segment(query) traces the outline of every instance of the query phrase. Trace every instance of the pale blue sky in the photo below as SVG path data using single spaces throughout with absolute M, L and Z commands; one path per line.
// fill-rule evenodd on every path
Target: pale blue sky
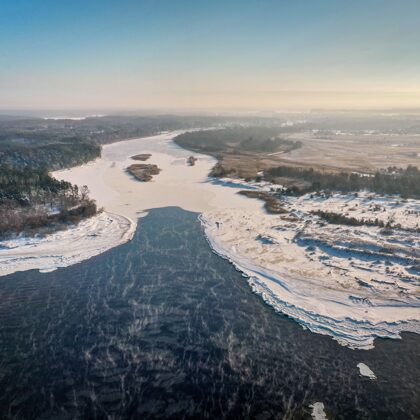
M 289 109 L 315 107 L 369 107 L 420 106 L 420 0 L 288 0 L 220 0 L 60 1 L 38 0 L 29 1 L 0 0 L 0 108 L 210 108 Z

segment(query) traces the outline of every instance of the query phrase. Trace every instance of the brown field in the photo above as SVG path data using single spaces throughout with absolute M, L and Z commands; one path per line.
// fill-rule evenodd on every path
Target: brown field
M 378 169 L 394 166 L 405 168 L 409 165 L 414 165 L 420 167 L 420 136 L 412 135 L 356 134 L 334 134 L 322 136 L 307 132 L 293 134 L 288 138 L 302 141 L 302 147 L 283 155 L 279 155 L 279 162 L 303 166 L 311 166 L 319 168 L 327 168 L 363 172 L 373 172 Z
M 219 153 L 217 156 L 224 170 L 231 171 L 231 174 L 242 178 L 255 178 L 259 172 L 272 167 L 287 165 L 288 166 L 311 167 L 319 170 L 334 171 L 352 171 L 366 173 L 371 173 L 377 170 L 393 166 L 405 168 L 409 165 L 420 167 L 420 136 L 408 135 L 336 135 L 317 137 L 311 133 L 297 133 L 287 137 L 292 140 L 300 140 L 303 146 L 288 152 L 266 153 Z M 217 171 L 213 174 L 217 176 Z

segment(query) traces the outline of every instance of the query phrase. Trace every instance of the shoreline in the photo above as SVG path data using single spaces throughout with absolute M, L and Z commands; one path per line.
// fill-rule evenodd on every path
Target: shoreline
M 420 334 L 420 324 L 418 319 L 410 316 L 406 319 L 373 322 L 368 320 L 350 318 L 348 313 L 336 318 L 327 314 L 322 314 L 318 311 L 306 311 L 300 307 L 298 302 L 299 296 L 289 292 L 286 279 L 280 282 L 287 297 L 282 298 L 280 293 L 273 291 L 268 284 L 280 280 L 278 276 L 269 273 L 248 261 L 242 261 L 217 242 L 206 228 L 207 223 L 200 214 L 200 221 L 203 227 L 206 239 L 213 252 L 233 265 L 237 271 L 241 272 L 253 292 L 261 297 L 266 304 L 272 307 L 274 311 L 289 317 L 302 326 L 314 333 L 328 336 L 342 345 L 356 350 L 369 350 L 374 348 L 374 342 L 376 338 L 382 338 L 401 339 L 401 332 L 409 332 Z M 335 302 L 319 302 L 324 306 Z M 415 307 L 410 309 L 419 309 Z
M 396 206 L 396 198 L 375 197 L 387 208 L 384 214 L 392 208 L 394 217 L 403 224 L 402 228 L 382 234 L 379 227 L 327 225 L 310 212 L 313 207 L 331 206 L 343 212 L 343 207 L 352 209 L 356 217 L 363 217 L 370 207 L 376 208 L 377 203 L 370 198 L 372 194 L 354 196 L 338 194 L 327 199 L 312 200 L 307 196 L 282 201 L 289 214 L 277 215 L 264 213 L 256 215 L 246 211 L 220 211 L 203 213 L 200 218 L 208 242 L 215 253 L 231 262 L 246 278 L 253 291 L 261 296 L 263 300 L 277 311 L 287 315 L 313 332 L 330 336 L 340 343 L 356 349 L 372 349 L 375 337 L 399 338 L 402 331 L 420 333 L 420 304 L 417 299 L 420 289 L 419 255 L 414 244 L 419 243 L 418 234 L 410 229 L 416 221 L 416 213 L 420 205 L 416 200 L 409 200 Z

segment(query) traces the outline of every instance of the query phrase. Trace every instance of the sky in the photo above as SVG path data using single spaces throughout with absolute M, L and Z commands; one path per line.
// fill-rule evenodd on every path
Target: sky
M 316 108 L 400 108 L 420 107 L 420 0 L 176 0 L 98 1 L 0 0 L 0 109 L 133 109 L 212 110 L 304 110 Z

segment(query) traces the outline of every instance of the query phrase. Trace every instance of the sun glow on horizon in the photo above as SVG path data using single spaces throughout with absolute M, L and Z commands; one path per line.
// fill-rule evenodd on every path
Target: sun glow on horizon
M 378 108 L 420 107 L 420 57 L 417 52 L 420 39 L 419 19 L 420 2 L 407 0 L 398 3 L 388 0 L 344 3 L 331 0 L 315 2 L 281 2 L 269 0 L 262 5 L 257 1 L 243 2 L 233 0 L 227 3 L 218 0 L 208 3 L 181 0 L 177 2 L 121 2 L 77 1 L 68 6 L 47 0 L 43 3 L 4 1 L 0 15 L 0 109 L 92 108 L 193 109 L 270 109 L 350 108 L 355 109 Z

